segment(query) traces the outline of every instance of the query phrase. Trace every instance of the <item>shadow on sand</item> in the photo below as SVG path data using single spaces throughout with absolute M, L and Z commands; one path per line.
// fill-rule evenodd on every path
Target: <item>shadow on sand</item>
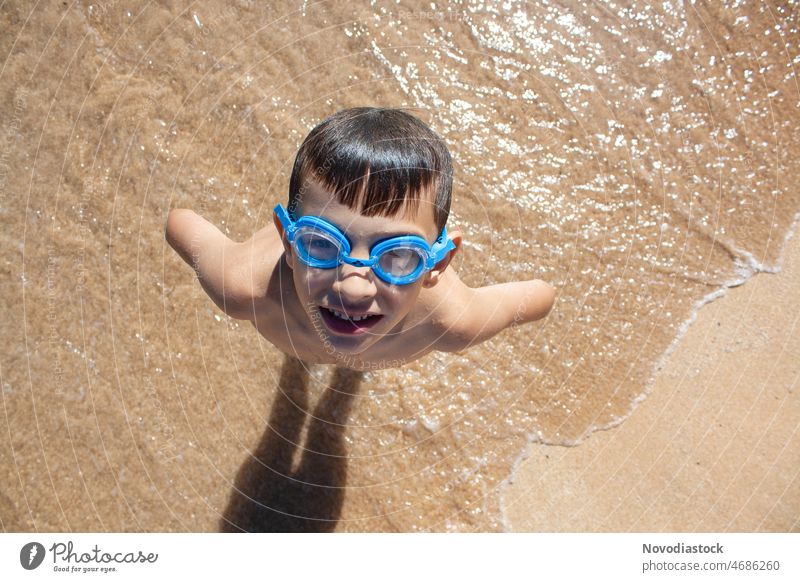
M 361 372 L 336 367 L 331 384 L 321 398 L 311 417 L 305 444 L 301 446 L 299 440 L 308 410 L 308 373 L 305 365 L 299 360 L 287 356 L 284 362 L 277 394 L 268 425 L 256 449 L 239 470 L 228 504 L 220 523 L 220 532 L 327 532 L 335 530 L 343 506 L 346 482 L 347 461 L 344 438 L 348 416 L 362 378 Z M 303 451 L 296 469 L 291 468 L 298 447 Z

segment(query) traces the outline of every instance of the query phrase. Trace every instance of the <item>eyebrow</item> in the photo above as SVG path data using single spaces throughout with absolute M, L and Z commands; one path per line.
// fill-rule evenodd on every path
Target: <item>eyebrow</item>
M 375 239 L 372 246 L 382 241 L 401 236 L 415 235 L 426 241 L 429 245 L 434 244 L 429 242 L 426 234 L 420 230 L 415 231 L 397 231 L 388 233 Z M 317 218 L 321 218 L 334 226 L 347 236 L 348 231 L 335 222 L 328 218 L 324 218 L 318 215 L 310 214 L 310 216 L 316 216 Z M 313 179 L 310 180 L 312 186 L 321 189 L 326 195 L 331 196 L 330 192 L 326 188 L 326 186 Z M 441 229 L 439 229 L 434 236 L 437 237 L 441 234 Z M 299 219 L 300 215 L 295 218 Z
M 403 236 L 414 235 L 424 239 L 426 239 L 425 234 L 420 231 L 400 231 L 396 232 L 390 232 L 385 234 L 384 238 L 394 238 L 399 236 Z
M 403 236 L 416 236 L 421 238 L 427 242 L 427 238 L 423 233 L 416 231 L 397 231 L 393 232 L 387 232 L 376 235 L 370 246 L 373 246 L 378 243 L 387 240 Z M 351 235 L 348 231 L 340 228 L 340 230 L 349 238 Z
M 424 233 L 418 230 L 400 230 L 402 231 L 397 231 L 382 233 L 376 237 L 370 246 L 373 246 L 379 242 L 402 236 L 408 236 L 410 235 L 417 236 L 428 242 L 427 237 Z M 337 228 L 349 238 L 350 234 L 347 229 L 343 228 L 338 224 L 327 218 L 323 219 Z

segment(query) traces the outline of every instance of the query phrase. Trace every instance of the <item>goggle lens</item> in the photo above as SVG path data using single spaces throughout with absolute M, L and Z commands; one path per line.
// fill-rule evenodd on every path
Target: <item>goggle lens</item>
M 389 249 L 381 254 L 379 260 L 379 266 L 382 271 L 396 277 L 405 277 L 415 272 L 424 261 L 419 249 L 408 247 L 401 247 L 399 248 Z
M 327 263 L 332 262 L 337 262 L 340 251 L 340 243 L 335 238 L 324 232 L 313 228 L 304 228 L 296 235 L 295 242 L 299 248 L 300 252 L 314 260 Z

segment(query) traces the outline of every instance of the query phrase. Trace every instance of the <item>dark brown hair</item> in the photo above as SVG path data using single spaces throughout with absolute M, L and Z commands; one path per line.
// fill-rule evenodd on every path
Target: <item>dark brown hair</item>
M 301 202 L 304 180 L 312 179 L 333 193 L 338 202 L 366 216 L 391 216 L 403 210 L 406 202 L 414 213 L 418 212 L 419 199 L 434 193 L 434 218 L 439 232 L 443 228 L 449 215 L 452 185 L 452 164 L 450 154 L 442 139 L 421 121 L 404 110 L 365 107 L 342 110 L 325 119 L 308 134 L 298 151 L 290 180 L 288 210 L 292 214 Z

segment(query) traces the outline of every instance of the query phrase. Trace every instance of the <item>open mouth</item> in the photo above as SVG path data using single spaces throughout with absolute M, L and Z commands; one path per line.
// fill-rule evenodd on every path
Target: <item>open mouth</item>
M 342 312 L 337 311 L 320 306 L 319 309 L 323 320 L 328 328 L 335 333 L 353 335 L 359 334 L 365 332 L 375 325 L 382 319 L 383 315 L 373 315 L 348 317 Z

